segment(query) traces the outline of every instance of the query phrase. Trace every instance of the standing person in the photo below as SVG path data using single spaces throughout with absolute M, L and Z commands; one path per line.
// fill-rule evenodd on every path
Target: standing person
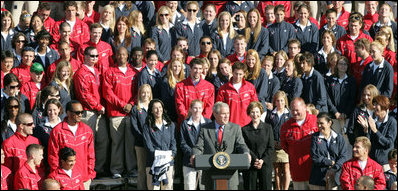
M 94 8 L 96 1 L 84 1 L 86 2 L 82 3 L 82 7 L 84 10 L 84 17 L 83 22 L 84 22 L 89 26 L 93 23 L 99 22 L 100 18 L 100 13 L 95 11 Z
M 379 15 L 378 22 L 374 23 L 369 30 L 369 33 L 372 38 L 375 38 L 381 27 L 385 26 L 389 26 L 393 30 L 394 36 L 395 45 L 397 45 L 397 24 L 398 23 L 394 22 L 393 12 L 392 14 L 393 9 L 392 8 L 389 4 L 385 3 L 384 3 L 379 6 L 379 12 L 378 10 Z
M 44 173 L 40 170 L 39 166 L 40 166 L 43 159 L 43 148 L 44 147 L 39 144 L 29 144 L 26 148 L 26 152 L 27 160 L 18 170 L 15 174 L 14 176 L 14 180 L 13 189 L 17 190 L 24 189 L 34 190 L 38 190 L 42 189 L 42 183 L 44 180 Z
M 237 61 L 241 62 L 245 62 L 246 53 L 247 43 L 244 35 L 238 34 L 240 35 L 235 36 L 233 40 L 233 44 L 234 50 L 233 54 L 230 55 L 225 58 L 229 59 L 232 64 Z
M 131 129 L 131 122 L 129 114 L 134 104 L 134 100 L 136 96 L 136 77 L 137 75 L 133 69 L 129 67 L 127 62 L 128 54 L 126 47 L 120 47 L 117 52 L 116 56 L 118 67 L 112 67 L 104 74 L 103 87 L 102 92 L 107 103 L 106 105 L 107 115 L 109 119 L 111 146 L 111 153 L 110 170 L 113 175 L 113 178 L 121 178 L 121 175 L 125 169 L 125 164 L 129 162 L 136 166 L 136 161 L 125 161 L 123 155 L 126 153 L 124 132 L 128 129 Z M 128 174 L 132 172 L 127 172 Z
M 262 67 L 265 71 L 267 76 L 268 76 L 268 84 L 267 92 L 265 100 L 265 105 L 266 109 L 271 110 L 273 109 L 272 100 L 273 97 L 280 88 L 280 82 L 278 78 L 272 73 L 272 69 L 274 64 L 274 56 L 270 55 L 267 56 L 266 55 L 262 62 Z
M 301 96 L 303 87 L 302 81 L 298 75 L 297 67 L 293 59 L 288 59 L 285 63 L 285 76 L 286 76 L 285 80 L 281 84 L 280 90 L 285 92 L 289 102 L 295 98 Z
M 38 99 L 36 99 L 36 101 L 32 115 L 34 119 L 35 125 L 37 125 L 44 121 L 45 106 L 45 105 L 48 100 L 53 98 L 59 100 L 60 98 L 59 88 L 52 86 L 45 86 L 38 94 Z
M 95 149 L 96 167 L 95 169 L 100 176 L 106 170 L 105 166 L 107 161 L 107 157 L 109 154 L 109 140 L 107 126 L 105 116 L 104 116 L 106 109 L 103 105 L 104 104 L 101 98 L 101 94 L 100 90 L 102 85 L 99 77 L 100 73 L 95 67 L 96 64 L 98 64 L 98 57 L 99 55 L 97 49 L 94 47 L 87 47 L 84 52 L 84 63 L 81 67 L 75 74 L 73 78 L 74 83 L 74 87 L 76 99 L 80 102 L 84 109 L 84 113 L 81 120 L 89 126 L 90 126 L 94 134 L 95 145 L 96 145 Z
M 25 34 L 21 33 L 16 33 L 18 34 L 15 34 L 12 40 L 12 51 L 11 49 L 13 56 L 14 54 L 14 63 L 13 67 L 19 66 L 21 64 L 22 58 L 22 50 L 23 50 L 27 43 L 27 38 Z M 1 57 L 4 58 L 6 57 Z
M 136 5 L 137 9 L 141 11 L 144 16 L 143 19 L 143 23 L 145 23 L 145 28 L 150 31 L 150 27 L 154 26 L 156 21 L 155 20 L 155 7 L 153 2 L 149 1 L 135 1 L 134 4 Z M 159 12 L 159 9 L 158 10 Z
M 90 127 L 82 122 L 82 114 L 84 113 L 83 106 L 77 101 L 73 100 L 68 103 L 66 109 L 67 113 L 67 117 L 51 131 L 50 136 L 48 152 L 48 159 L 50 167 L 52 172 L 59 168 L 60 164 L 59 153 L 62 148 L 67 147 L 71 148 L 76 151 L 76 157 L 77 159 L 75 169 L 81 172 L 85 190 L 89 190 L 90 184 L 92 180 L 96 177 L 96 172 L 94 169 L 96 157 L 95 158 L 94 143 L 93 132 Z
M 29 100 L 25 95 L 20 92 L 20 86 L 21 86 L 17 76 L 12 73 L 10 73 L 4 76 L 4 88 L 2 89 L 1 96 L 1 106 L 5 105 L 5 101 L 10 97 L 14 97 L 17 98 L 20 103 L 20 112 L 23 113 L 29 113 L 31 112 Z M 4 119 L 4 113 L 5 107 L 1 107 L 1 119 Z
M 180 60 L 183 64 L 182 68 L 184 72 L 184 79 L 190 76 L 190 66 L 187 64 L 188 62 L 185 56 L 185 53 L 183 49 L 177 45 L 175 45 L 172 49 L 171 51 L 170 60 L 164 64 L 164 65 L 161 70 L 161 76 L 163 76 L 163 77 L 167 75 L 168 66 L 171 62 L 171 61 L 176 59 Z M 213 49 L 212 51 L 214 51 Z
M 288 50 L 288 41 L 296 37 L 295 30 L 294 26 L 292 24 L 288 23 L 284 20 L 285 18 L 285 9 L 284 5 L 277 5 L 274 10 L 275 14 L 275 23 L 271 25 L 268 27 L 269 33 L 269 51 L 271 54 L 275 54 L 280 50 L 284 50 L 286 53 Z
M 46 70 L 47 72 L 47 68 L 53 63 L 60 58 L 59 54 L 53 49 L 51 49 L 49 45 L 51 44 L 52 40 L 51 34 L 47 31 L 46 30 L 42 30 L 35 35 L 35 39 L 37 46 L 34 46 L 35 50 L 35 59 L 32 61 L 39 63 L 43 66 L 45 72 Z
M 213 85 L 207 81 L 201 78 L 203 71 L 203 67 L 204 63 L 200 59 L 196 58 L 190 62 L 191 68 L 191 73 L 189 77 L 182 81 L 177 84 L 175 90 L 175 98 L 176 108 L 178 116 L 178 124 L 182 123 L 183 120 L 188 116 L 188 112 L 189 106 L 192 100 L 197 99 L 203 101 L 203 117 L 210 118 L 212 114 L 212 106 L 214 105 L 215 95 L 215 90 Z
M 281 50 L 276 53 L 274 57 L 274 65 L 273 74 L 278 78 L 281 83 L 284 81 L 285 81 L 286 76 L 285 69 L 285 63 L 288 59 L 287 53 Z
M 131 153 L 134 148 L 137 159 L 137 169 L 138 173 L 137 180 L 137 189 L 143 190 L 147 188 L 146 185 L 146 170 L 145 172 L 147 154 L 146 154 L 143 135 L 143 129 L 147 115 L 148 107 L 149 104 L 152 99 L 152 89 L 149 84 L 144 84 L 138 89 L 138 93 L 136 103 L 131 111 L 131 132 L 126 131 L 126 135 L 125 139 L 126 143 L 130 143 L 130 145 L 134 145 L 134 147 L 126 153 L 126 161 L 130 160 L 134 157 Z M 127 136 L 131 137 L 131 136 L 135 137 L 132 139 L 128 138 Z M 127 164 L 128 168 L 133 165 Z M 136 142 L 131 142 L 134 140 Z
M 331 7 L 336 10 L 337 20 L 337 24 L 343 27 L 347 30 L 348 29 L 350 12 L 345 10 L 345 9 L 343 6 L 344 1 L 332 1 L 333 6 Z M 321 19 L 320 22 L 320 26 L 322 27 L 327 24 L 328 24 L 327 15 L 328 14 L 324 14 Z
M 201 22 L 201 27 L 203 31 L 203 36 L 210 36 L 215 32 L 217 28 L 218 22 L 216 19 L 216 8 L 214 4 L 210 3 L 208 3 L 201 7 L 202 11 L 203 20 Z
M 22 85 L 21 89 L 21 93 L 27 96 L 29 100 L 30 104 L 31 110 L 33 110 L 35 105 L 36 99 L 38 93 L 45 85 L 43 82 L 44 71 L 43 67 L 40 63 L 34 62 L 30 68 L 30 72 L 31 80 L 23 84 Z
M 143 62 L 143 49 L 140 47 L 133 47 L 130 54 L 131 55 L 130 59 L 131 63 L 131 66 L 136 73 L 139 73 L 145 66 L 145 64 Z
M 364 30 L 369 31 L 369 30 L 373 24 L 374 23 L 378 22 L 379 18 L 379 14 L 377 13 L 377 9 L 379 2 L 377 1 L 365 1 L 366 11 L 367 9 L 367 13 L 368 14 L 364 15 Z
M 115 19 L 115 9 L 114 7 L 110 5 L 108 5 L 104 6 L 104 7 L 100 13 L 100 18 L 98 22 L 101 26 L 102 30 L 101 37 L 100 39 L 105 42 L 110 43 L 111 40 L 114 35 L 114 33 L 115 21 L 121 17 L 116 17 Z M 91 27 L 91 26 L 92 25 L 88 26 Z
M 152 27 L 151 36 L 151 38 L 155 40 L 156 44 L 156 49 L 158 56 L 159 54 L 159 59 L 161 62 L 165 62 L 170 60 L 171 51 L 172 47 L 175 43 L 175 39 L 172 39 L 173 35 L 175 32 L 174 26 L 171 22 L 171 10 L 166 6 L 161 6 L 156 17 L 156 25 Z
M 126 16 L 130 14 L 132 11 L 137 10 L 137 6 L 131 2 L 129 1 L 114 1 L 114 2 L 110 4 L 114 7 L 115 11 L 115 20 L 122 16 Z M 105 9 L 105 8 L 106 7 L 102 8 Z
M 345 28 L 337 23 L 337 13 L 336 9 L 333 8 L 331 9 L 326 10 L 326 14 L 325 12 L 327 22 L 324 26 L 320 28 L 319 32 L 319 36 L 322 38 L 325 31 L 329 30 L 330 31 L 334 34 L 336 40 L 346 34 L 346 32 Z M 324 44 L 323 46 L 325 46 Z
M 235 17 L 231 17 L 233 23 L 234 29 L 237 34 L 239 34 L 243 35 L 245 31 L 245 29 L 247 25 L 246 19 L 247 17 L 247 12 L 243 10 L 239 10 L 241 11 L 236 12 Z
M 307 51 L 311 52 L 312 53 L 316 53 L 317 51 L 319 39 L 319 33 L 317 25 L 316 25 L 310 21 L 309 17 L 310 13 L 310 9 L 308 5 L 304 3 L 298 8 L 298 12 L 299 16 L 297 21 L 293 24 L 297 32 L 296 33 L 296 37 L 301 43 L 302 48 L 302 52 Z
M 256 90 L 254 85 L 244 79 L 244 77 L 247 71 L 247 66 L 240 62 L 236 62 L 232 67 L 232 71 L 233 75 L 232 79 L 227 83 L 220 87 L 216 98 L 216 102 L 220 101 L 228 104 L 230 108 L 231 114 L 229 120 L 233 123 L 240 125 L 242 127 L 250 123 L 250 119 L 249 115 L 242 115 L 242 111 L 245 111 L 249 105 L 252 101 L 258 101 Z
M 140 72 L 138 78 L 138 87 L 142 86 L 144 84 L 148 84 L 151 86 L 154 98 L 158 98 L 160 96 L 159 93 L 159 84 L 161 79 L 161 75 L 159 70 L 158 70 L 156 66 L 158 65 L 158 56 L 155 50 L 151 50 L 146 53 L 146 58 L 147 62 L 145 67 Z
M 11 73 L 14 73 L 18 78 L 22 85 L 23 84 L 27 82 L 30 81 L 30 68 L 33 63 L 35 50 L 33 48 L 29 47 L 25 47 L 22 51 L 22 60 L 20 65 L 16 67 L 14 67 L 11 71 Z
M 263 107 L 261 103 L 257 101 L 252 101 L 249 105 L 247 109 L 247 115 L 249 115 L 251 119 L 251 122 L 242 128 L 242 135 L 250 151 L 252 162 L 248 171 L 244 172 L 244 186 L 246 190 L 252 190 L 256 189 L 265 190 L 270 190 L 272 186 L 272 162 L 267 159 L 273 158 L 274 150 L 274 139 L 271 125 L 267 123 L 261 122 L 261 115 L 264 111 Z M 259 180 L 259 184 L 257 187 L 257 180 Z
M 357 63 L 350 63 L 351 67 L 351 75 L 352 73 L 356 80 L 357 89 L 358 88 L 359 90 L 360 82 L 361 84 L 364 69 L 366 66 L 367 65 L 373 62 L 373 59 L 371 55 L 370 54 L 370 42 L 368 39 L 364 38 L 363 38 L 358 40 L 354 43 L 355 47 L 355 51 L 357 55 L 361 58 L 361 60 L 356 62 Z
M 317 122 L 320 131 L 313 134 L 311 140 L 311 150 L 312 166 L 310 178 L 309 182 L 311 190 L 324 190 L 328 189 L 337 190 L 337 187 L 340 183 L 339 179 L 343 163 L 349 159 L 346 143 L 341 133 L 337 132 L 332 129 L 332 125 L 333 123 L 332 118 L 329 114 L 325 113 L 321 113 L 316 117 L 318 118 Z
M 65 61 L 64 62 L 63 60 L 58 63 L 53 76 L 49 85 L 52 86 L 57 87 L 59 90 L 59 98 L 62 105 L 64 109 L 66 108 L 66 104 L 74 98 L 74 92 L 73 87 L 74 89 L 72 78 L 74 73 L 72 70 L 73 65 L 71 62 Z
M 132 47 L 141 47 L 143 44 L 144 38 L 145 40 L 146 32 L 145 27 L 143 23 L 143 14 L 138 10 L 133 10 L 128 16 L 130 22 L 130 26 L 131 34 L 133 38 L 132 43 Z
M 16 122 L 17 128 L 17 132 L 9 138 L 3 142 L 3 147 L 5 154 L 5 166 L 9 168 L 14 175 L 18 169 L 22 167 L 27 160 L 28 159 L 25 151 L 27 146 L 31 144 L 40 144 L 38 139 L 32 136 L 33 134 L 33 128 L 35 127 L 32 115 L 27 113 L 22 113 L 17 117 Z
M 10 169 L 3 165 L 5 161 L 5 155 L 2 147 L 1 149 L 1 190 L 6 190 L 10 189 L 11 191 L 13 181 L 12 179 L 13 177 Z
M 1 122 L 1 139 L 2 143 L 7 139 L 13 135 L 17 130 L 16 119 L 20 113 L 20 101 L 15 97 L 9 97 L 4 103 L 4 118 Z
M 45 30 L 44 21 L 42 16 L 39 16 L 36 12 L 34 15 L 33 13 L 30 23 L 29 28 L 29 32 L 26 34 L 27 36 L 28 41 L 27 42 L 29 46 L 33 46 L 37 45 L 38 42 L 37 42 L 36 38 L 35 38 L 40 31 Z
M 385 176 L 384 175 L 382 166 L 373 160 L 368 156 L 371 148 L 371 144 L 370 140 L 366 137 L 361 136 L 356 138 L 354 143 L 352 152 L 354 157 L 343 164 L 340 178 L 341 188 L 344 190 L 353 190 L 357 180 L 361 175 L 365 175 L 370 176 L 374 179 L 375 185 L 375 190 L 384 190 L 386 186 Z
M 264 14 L 263 14 L 264 16 L 262 17 L 263 21 L 263 25 L 266 29 L 267 28 L 275 22 L 275 15 L 274 11 L 275 7 L 274 5 L 267 5 L 264 10 Z M 261 15 L 262 10 L 259 9 Z
M 193 148 L 192 153 L 190 160 L 191 165 L 194 165 L 195 156 L 205 154 L 214 154 L 219 151 L 216 148 L 222 145 L 225 145 L 226 150 L 223 152 L 227 152 L 229 154 L 235 153 L 240 154 L 244 154 L 248 155 L 249 163 L 251 162 L 251 157 L 250 152 L 243 138 L 240 126 L 233 123 L 229 121 L 229 108 L 228 104 L 221 102 L 216 102 L 213 107 L 213 112 L 215 119 L 214 121 L 202 127 L 200 131 L 198 139 L 196 144 Z M 213 188 L 213 183 L 210 179 L 211 175 L 216 175 L 220 173 L 211 172 L 213 170 L 204 170 L 202 176 L 202 182 L 205 186 L 205 190 L 209 190 Z M 239 182 L 238 181 L 238 171 L 236 170 L 228 184 L 229 188 L 233 190 L 237 190 Z
M 148 109 L 148 115 L 145 121 L 145 125 L 143 127 L 143 135 L 146 147 L 147 155 L 146 168 L 147 182 L 147 186 L 149 190 L 157 189 L 168 190 L 173 190 L 174 168 L 174 158 L 177 152 L 175 134 L 175 126 L 173 122 L 169 119 L 165 111 L 163 102 L 157 99 L 153 99 L 149 104 Z M 153 177 L 156 170 L 153 169 L 157 168 L 155 167 L 164 169 L 163 174 L 167 178 L 160 180 L 158 178 Z M 158 166 L 156 163 L 164 162 L 162 167 Z M 163 162 L 158 159 L 159 157 L 163 157 Z M 161 154 L 158 155 L 159 150 Z
M 266 71 L 261 67 L 261 63 L 259 55 L 256 50 L 250 49 L 247 53 L 245 61 L 245 63 L 247 66 L 247 74 L 245 80 L 253 84 L 255 87 L 259 102 L 263 105 L 263 108 L 266 108 L 265 104 L 267 96 L 268 90 L 268 77 Z
M 397 123 L 395 118 L 388 115 L 389 110 L 390 106 L 390 102 L 388 98 L 382 95 L 378 95 L 373 98 L 372 103 L 374 107 L 374 117 L 369 116 L 368 118 L 360 116 L 359 115 L 358 120 L 359 124 L 363 127 L 363 131 L 370 140 L 373 146 L 369 152 L 369 156 L 373 159 L 379 164 L 383 166 L 384 172 L 389 170 L 388 157 L 388 152 L 394 148 L 394 142 L 396 138 L 397 130 Z
M 15 26 L 14 31 L 16 33 L 21 33 L 25 35 L 27 35 L 29 32 L 29 26 L 31 19 L 32 15 L 31 15 L 26 11 L 22 11 L 20 16 L 18 25 Z
M 232 69 L 230 60 L 226 58 L 222 58 L 224 59 L 220 60 L 220 63 L 217 68 L 217 74 L 214 79 L 213 82 L 215 89 L 215 94 L 217 94 L 220 87 L 225 84 L 229 82 L 229 81 L 232 77 Z
M 257 51 L 260 57 L 261 58 L 262 58 L 269 52 L 268 47 L 269 49 L 269 30 L 262 26 L 261 21 L 261 16 L 258 10 L 254 8 L 249 11 L 247 15 L 247 21 L 248 25 L 245 30 L 245 37 L 247 44 L 247 49 L 253 49 Z
M 196 180 L 197 178 L 201 179 L 202 170 L 198 171 L 193 168 L 194 166 L 190 163 L 190 159 L 192 152 L 192 150 L 196 143 L 199 135 L 200 129 L 205 125 L 212 123 L 210 119 L 206 118 L 202 115 L 203 109 L 203 102 L 199 100 L 193 100 L 190 105 L 189 112 L 189 117 L 183 121 L 181 125 L 180 132 L 180 141 L 181 149 L 183 153 L 183 164 L 184 186 L 184 190 L 196 190 L 197 186 Z
M 128 58 L 130 58 L 130 54 L 133 47 L 132 45 L 133 39 L 131 32 L 129 28 L 130 24 L 130 22 L 127 17 L 123 16 L 122 16 L 116 21 L 115 25 L 113 38 L 111 38 L 109 44 L 111 45 L 112 49 L 112 50 L 115 54 L 120 47 L 125 47 L 127 50 L 128 54 Z
M 227 12 L 222 12 L 218 15 L 217 30 L 210 34 L 213 42 L 213 47 L 220 52 L 223 57 L 225 57 L 231 54 L 233 54 L 234 51 L 233 46 L 233 40 L 236 34 L 236 32 L 233 27 L 231 15 Z
M 217 70 L 218 66 L 219 65 L 222 58 L 220 51 L 219 51 L 215 49 L 209 53 L 208 57 L 207 57 L 210 63 L 210 65 L 208 73 L 206 77 L 206 80 L 212 83 L 213 83 L 215 78 L 217 74 Z
M 386 189 L 389 190 L 394 190 L 393 185 L 394 183 L 396 186 L 397 178 L 397 149 L 395 148 L 391 150 L 390 150 L 388 154 L 388 161 L 390 169 L 391 170 L 387 170 L 389 171 L 384 172 L 386 179 Z
M 10 49 L 11 49 L 11 42 L 13 37 L 15 33 L 14 28 L 14 22 L 13 22 L 11 13 L 9 11 L 5 11 L 1 13 L 1 19 L 2 23 L 1 28 L 1 50 L 4 51 Z
M 166 4 L 170 9 L 171 13 L 170 15 L 171 21 L 172 24 L 175 25 L 180 22 L 182 22 L 185 18 L 185 17 L 181 12 L 177 10 L 179 6 L 179 2 L 177 1 L 167 1 Z
M 83 178 L 81 172 L 77 169 L 79 168 L 75 168 L 76 160 L 76 153 L 73 149 L 68 147 L 64 147 L 59 151 L 60 165 L 57 169 L 49 174 L 48 177 L 57 181 L 61 184 L 61 189 L 64 190 L 84 190 L 84 186 L 82 178 Z
M 51 48 L 57 51 L 60 55 L 61 59 L 66 59 L 69 61 L 73 61 L 69 58 L 67 59 L 65 55 L 66 53 L 61 50 L 61 46 L 62 42 L 66 42 L 69 46 L 68 46 L 70 50 L 69 52 L 70 56 L 74 59 L 76 58 L 76 54 L 78 50 L 78 48 L 82 45 L 72 40 L 71 37 L 72 28 L 70 24 L 67 22 L 62 22 L 61 24 L 60 22 L 59 31 L 60 35 L 59 40 L 56 41 L 54 38 L 54 43 L 50 45 L 50 49 Z
M 282 125 L 280 138 L 281 140 L 281 145 L 283 149 L 289 155 L 290 169 L 293 181 L 293 186 L 295 190 L 309 190 L 309 184 L 310 174 L 312 162 L 310 157 L 310 153 L 311 137 L 313 133 L 318 132 L 318 129 L 316 120 L 317 120 L 316 116 L 309 114 L 306 110 L 306 106 L 304 100 L 301 98 L 294 98 L 291 104 L 291 108 L 292 118 L 290 119 Z
M 212 38 L 211 40 L 210 36 L 203 36 L 201 37 L 199 43 L 200 41 L 200 52 L 199 56 L 195 57 L 198 58 L 207 58 L 208 55 L 213 48 Z
M 321 73 L 323 75 L 327 73 L 327 67 L 328 55 L 335 52 L 339 54 L 340 56 L 340 52 L 335 49 L 336 40 L 335 36 L 333 32 L 329 30 L 325 30 L 322 34 L 320 33 L 321 38 L 320 41 L 321 41 L 320 46 L 322 45 L 322 46 L 318 52 L 314 55 L 315 57 L 315 69 Z

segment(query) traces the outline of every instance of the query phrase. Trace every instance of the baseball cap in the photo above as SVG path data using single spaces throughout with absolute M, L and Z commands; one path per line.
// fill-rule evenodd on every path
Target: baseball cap
M 36 62 L 32 64 L 30 68 L 30 72 L 37 73 L 42 73 L 44 70 L 43 66 L 39 63 Z

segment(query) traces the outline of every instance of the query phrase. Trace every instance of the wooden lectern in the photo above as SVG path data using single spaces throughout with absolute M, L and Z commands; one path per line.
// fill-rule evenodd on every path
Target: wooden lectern
M 214 166 L 213 161 L 213 156 L 215 155 L 197 155 L 195 158 L 195 168 L 198 170 L 208 170 L 212 171 L 212 175 L 211 178 L 213 182 L 214 187 L 212 188 L 215 190 L 229 190 L 229 182 L 236 170 L 245 169 L 249 169 L 250 167 L 249 159 L 247 154 L 229 154 L 230 157 L 229 166 L 224 169 L 219 169 Z

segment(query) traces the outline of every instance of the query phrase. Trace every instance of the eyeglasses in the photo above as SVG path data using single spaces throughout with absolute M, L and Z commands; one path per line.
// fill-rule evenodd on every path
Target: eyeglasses
M 70 111 L 77 115 L 82 115 L 84 112 L 85 111 Z
M 188 9 L 188 12 L 196 12 L 198 10 L 194 9 Z
M 207 44 L 207 45 L 211 45 L 211 42 L 201 42 L 201 46 L 202 44 L 203 46 Z
M 14 42 L 18 43 L 26 43 L 26 41 L 24 40 L 18 40 Z
M 10 85 L 10 89 L 14 89 L 19 88 L 19 85 L 13 86 Z
M 169 16 L 169 14 L 160 14 L 160 17 L 165 17 Z
M 34 122 L 30 122 L 32 123 L 22 123 L 23 125 L 28 126 L 33 126 L 34 124 Z
M 100 56 L 98 55 L 88 55 L 92 58 L 98 58 Z
M 10 104 L 9 109 L 19 109 L 19 105 L 11 105 Z

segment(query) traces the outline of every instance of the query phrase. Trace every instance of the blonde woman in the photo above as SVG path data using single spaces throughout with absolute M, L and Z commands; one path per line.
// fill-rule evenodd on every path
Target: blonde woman
M 274 63 L 275 64 L 273 73 L 277 78 L 278 76 L 279 81 L 282 82 L 284 81 L 286 77 L 285 72 L 285 63 L 288 59 L 288 57 L 285 51 L 281 50 L 275 54 Z
M 25 34 L 26 36 L 29 31 L 29 26 L 31 19 L 32 15 L 30 14 L 25 10 L 24 9 L 21 13 L 19 21 L 19 23 L 14 29 L 15 32 L 20 32 Z
M 74 96 L 73 85 L 72 81 L 73 73 L 72 69 L 71 64 L 69 61 L 63 60 L 58 63 L 55 70 L 53 77 L 49 85 L 57 87 L 59 90 L 60 101 L 64 109 L 66 109 L 66 104 L 70 101 L 71 101 Z
M 268 29 L 262 26 L 261 21 L 261 16 L 258 10 L 254 8 L 249 11 L 247 15 L 247 22 L 245 32 L 245 36 L 244 34 L 247 44 L 247 49 L 253 49 L 257 51 L 261 59 L 268 53 L 269 43 L 269 38 L 268 40 L 269 34 Z
M 137 47 L 135 46 L 141 47 L 144 38 L 146 34 L 145 28 L 143 22 L 143 17 L 142 13 L 138 10 L 134 10 L 128 15 L 129 21 L 131 25 L 130 26 L 131 34 L 133 38 L 132 45 L 133 47 Z
M 230 13 L 224 11 L 219 14 L 218 19 L 218 23 L 216 32 L 211 34 L 212 42 L 213 40 L 213 45 L 214 49 L 219 50 L 223 58 L 231 54 L 233 54 L 234 50 L 233 45 L 233 38 L 235 37 L 235 33 L 236 33 L 233 27 L 232 20 Z
M 111 41 L 113 34 L 113 30 L 115 26 L 115 9 L 114 7 L 110 5 L 106 5 L 102 10 L 102 11 L 100 14 L 100 18 L 99 22 L 100 24 L 103 28 L 102 37 L 101 35 L 101 40 L 108 43 Z
M 245 63 L 247 66 L 247 75 L 246 80 L 252 83 L 255 87 L 257 94 L 259 102 L 261 103 L 264 108 L 266 108 L 265 101 L 266 103 L 266 99 L 268 92 L 268 77 L 265 70 L 261 67 L 261 63 L 258 52 L 250 48 L 250 50 L 248 50 L 246 56 Z
M 156 45 L 156 50 L 158 55 L 161 62 L 166 62 L 170 59 L 170 55 L 172 47 L 172 45 L 176 43 L 172 41 L 172 35 L 175 31 L 174 26 L 171 22 L 171 12 L 170 8 L 166 6 L 163 6 L 159 8 L 156 18 L 156 26 L 152 26 L 151 37 L 154 41 L 155 39 Z
M 394 71 L 396 72 L 397 66 L 397 61 L 395 49 L 394 41 L 391 37 L 392 33 L 392 31 L 390 27 L 383 26 L 377 34 L 375 40 L 378 41 L 385 47 L 383 53 L 383 57 L 394 67 Z M 391 32 L 386 32 L 389 31 Z
M 11 13 L 9 11 L 5 11 L 1 13 L 1 22 L 2 20 L 1 29 L 1 49 L 2 51 L 6 50 L 10 50 L 12 49 L 12 45 L 11 42 L 15 32 L 14 29 L 14 24 Z

